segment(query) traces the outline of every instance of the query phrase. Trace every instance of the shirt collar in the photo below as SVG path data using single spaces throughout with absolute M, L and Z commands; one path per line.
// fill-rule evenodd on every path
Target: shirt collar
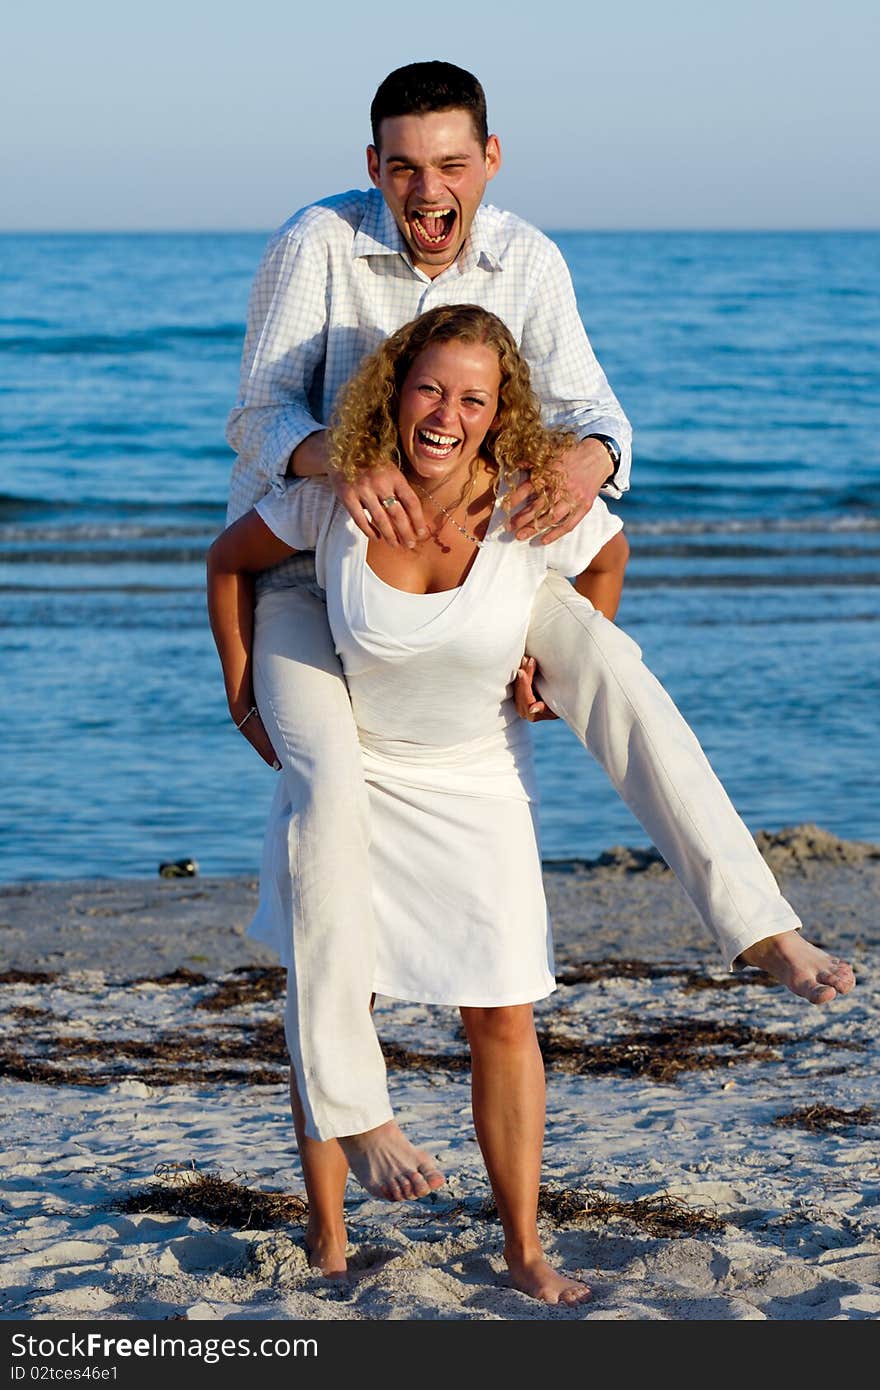
M 402 255 L 412 265 L 407 245 L 380 191 L 374 188 L 367 192 L 364 212 L 352 245 L 352 258 L 380 255 Z M 455 267 L 461 275 L 480 265 L 491 271 L 502 270 L 501 256 L 484 207 L 480 206 L 476 212 L 468 239 L 455 263 Z
M 376 255 L 391 255 L 402 254 L 408 258 L 406 243 L 380 191 L 374 188 L 367 191 L 363 215 L 352 245 L 352 257 L 357 258 Z

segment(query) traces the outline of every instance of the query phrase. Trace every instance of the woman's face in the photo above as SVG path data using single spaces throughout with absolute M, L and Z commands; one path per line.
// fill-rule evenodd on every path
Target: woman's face
M 464 473 L 477 456 L 497 413 L 501 374 L 497 352 L 484 344 L 452 341 L 431 345 L 417 357 L 403 383 L 399 402 L 398 427 L 402 450 L 413 472 L 425 483 L 439 485 L 448 478 Z

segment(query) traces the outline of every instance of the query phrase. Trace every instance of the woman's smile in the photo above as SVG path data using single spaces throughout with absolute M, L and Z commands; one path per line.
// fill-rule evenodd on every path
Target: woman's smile
M 460 445 L 461 439 L 451 436 L 446 436 L 423 429 L 417 431 L 417 437 L 424 450 L 430 455 L 439 458 L 447 458 L 453 450 Z
M 431 485 L 431 491 L 443 489 L 447 482 L 461 482 L 480 452 L 497 414 L 501 375 L 497 353 L 485 344 L 459 341 L 434 343 L 418 356 L 407 374 L 400 392 L 398 427 L 402 451 L 416 480 Z

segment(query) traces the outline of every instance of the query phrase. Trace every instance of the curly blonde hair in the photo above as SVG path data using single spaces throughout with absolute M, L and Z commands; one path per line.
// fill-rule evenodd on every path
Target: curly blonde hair
M 352 482 L 364 470 L 393 461 L 401 469 L 405 464 L 397 426 L 398 404 L 403 384 L 418 355 L 434 344 L 454 341 L 485 344 L 497 353 L 501 375 L 497 419 L 482 445 L 482 455 L 496 471 L 495 485 L 513 483 L 515 474 L 525 463 L 534 487 L 552 504 L 565 492 L 565 477 L 554 464 L 560 454 L 576 441 L 573 435 L 543 427 L 538 401 L 531 387 L 529 369 L 508 329 L 498 317 L 475 304 L 437 307 L 395 331 L 368 357 L 342 390 L 336 405 L 329 438 L 331 466 Z

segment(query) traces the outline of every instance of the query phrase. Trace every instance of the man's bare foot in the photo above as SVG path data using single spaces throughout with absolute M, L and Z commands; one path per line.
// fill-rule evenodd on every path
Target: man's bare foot
M 856 985 L 852 968 L 845 962 L 805 940 L 797 930 L 768 937 L 756 943 L 740 955 L 739 961 L 763 969 L 794 993 L 817 1005 L 827 1003 L 839 995 L 847 994 Z
M 347 1242 L 347 1234 L 343 1225 L 330 1229 L 314 1227 L 309 1223 L 304 1234 L 304 1243 L 310 1268 L 329 1278 L 341 1278 L 347 1274 L 346 1250 Z
M 541 1254 L 534 1256 L 515 1259 L 505 1256 L 513 1285 L 519 1290 L 540 1301 L 550 1304 L 573 1306 L 587 1301 L 591 1295 L 590 1287 L 581 1281 L 557 1272 Z
M 354 1176 L 371 1195 L 393 1201 L 424 1197 L 444 1184 L 445 1180 L 428 1154 L 410 1144 L 394 1121 L 390 1120 L 382 1125 L 358 1135 L 340 1137 L 338 1141 L 344 1152 Z

